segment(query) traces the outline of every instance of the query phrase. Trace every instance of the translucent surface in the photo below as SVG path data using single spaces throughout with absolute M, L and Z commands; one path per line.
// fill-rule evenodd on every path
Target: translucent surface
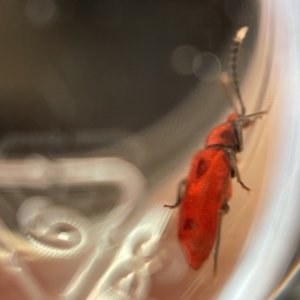
M 251 187 L 252 192 L 248 194 L 234 181 L 234 195 L 230 201 L 231 211 L 224 219 L 217 280 L 212 282 L 213 261 L 211 257 L 197 273 L 188 267 L 176 237 L 176 212 L 163 208 L 163 204 L 173 202 L 176 197 L 177 183 L 187 175 L 190 156 L 195 149 L 193 145 L 186 142 L 181 159 L 175 161 L 177 168 L 164 165 L 155 177 L 160 178 L 148 193 L 143 175 L 135 166 L 121 159 L 114 158 L 59 160 L 49 161 L 43 158 L 2 162 L 0 168 L 0 184 L 2 189 L 25 188 L 40 191 L 42 195 L 27 198 L 18 209 L 17 222 L 24 235 L 13 233 L 1 223 L 1 258 L 2 292 L 6 299 L 90 299 L 235 299 L 265 299 L 279 282 L 289 262 L 299 239 L 299 171 L 298 156 L 300 152 L 298 134 L 300 125 L 299 112 L 299 49 L 298 28 L 299 4 L 295 1 L 275 1 L 261 0 L 260 4 L 260 15 L 256 48 L 242 87 L 248 113 L 270 108 L 269 114 L 248 130 L 245 136 L 245 150 L 239 157 L 239 168 L 244 182 Z M 199 121 L 209 117 L 217 110 L 214 101 L 208 101 L 204 112 L 196 99 L 204 95 L 214 98 L 216 90 L 197 89 L 185 102 L 151 129 L 165 128 L 152 136 L 149 129 L 147 141 L 135 136 L 141 166 L 145 154 L 157 155 L 157 144 L 162 143 L 160 151 L 164 153 L 163 142 L 168 135 L 170 144 L 177 145 L 180 137 L 198 128 L 203 134 L 187 135 L 189 139 L 197 140 L 197 147 L 201 147 L 211 124 Z M 119 190 L 115 206 L 106 214 L 89 218 L 73 208 L 56 203 L 41 192 L 51 187 L 88 186 L 92 184 L 111 184 Z M 183 73 L 192 71 L 185 66 L 178 66 Z M 35 1 L 30 1 L 28 5 L 38 10 Z M 45 18 L 34 22 L 46 22 L 50 17 L 46 13 Z M 163 175 L 171 169 L 169 176 Z

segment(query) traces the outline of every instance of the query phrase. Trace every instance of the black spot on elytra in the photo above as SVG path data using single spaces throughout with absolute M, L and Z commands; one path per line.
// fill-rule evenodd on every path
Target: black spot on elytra
M 198 163 L 196 171 L 196 177 L 199 178 L 204 175 L 204 174 L 207 170 L 208 168 L 208 164 L 206 160 L 205 162 L 205 160 L 201 158 Z
M 197 229 L 197 226 L 194 220 L 189 218 L 187 219 L 186 219 L 183 226 L 183 230 L 188 230 Z
M 226 130 L 225 130 L 220 133 L 220 137 L 223 139 L 231 139 L 232 137 L 232 131 L 228 129 Z

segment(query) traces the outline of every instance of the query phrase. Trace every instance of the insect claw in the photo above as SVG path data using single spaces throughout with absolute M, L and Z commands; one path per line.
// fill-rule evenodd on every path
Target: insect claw
M 186 187 L 186 179 L 185 179 L 181 180 L 181 181 L 178 186 L 178 193 L 177 198 L 175 204 L 171 205 L 164 204 L 164 207 L 167 207 L 171 209 L 175 208 L 179 206 L 182 200 L 183 196 L 183 187 Z
M 241 186 L 249 192 L 252 190 L 246 186 L 243 182 L 240 182 Z
M 163 207 L 166 207 L 172 209 L 176 207 L 175 205 L 170 205 L 164 204 Z

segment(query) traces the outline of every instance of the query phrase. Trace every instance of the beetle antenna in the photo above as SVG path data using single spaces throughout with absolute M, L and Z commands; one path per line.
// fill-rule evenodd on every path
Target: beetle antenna
M 226 95 L 226 98 L 236 114 L 238 114 L 238 109 L 236 104 L 233 100 L 233 96 L 232 98 L 233 92 L 233 84 L 228 73 L 224 72 L 222 72 L 219 77 L 219 83 L 223 89 Z
M 248 30 L 248 29 L 247 25 L 238 30 L 235 37 L 233 41 L 233 44 L 231 50 L 232 55 L 231 58 L 231 65 L 233 81 L 235 89 L 236 94 L 241 106 L 241 115 L 244 116 L 246 111 L 245 109 L 244 102 L 243 102 L 241 94 L 238 80 L 237 67 L 238 54 L 241 47 L 241 45 L 245 37 Z

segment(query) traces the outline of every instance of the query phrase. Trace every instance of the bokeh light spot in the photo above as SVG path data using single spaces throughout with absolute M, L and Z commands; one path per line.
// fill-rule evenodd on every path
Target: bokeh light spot
M 204 81 L 212 81 L 221 74 L 221 65 L 220 61 L 218 57 L 212 53 L 208 52 L 204 52 L 206 53 L 199 54 L 194 58 L 193 65 L 193 69 L 194 73 L 199 80 Z
M 195 58 L 200 52 L 195 46 L 191 45 L 183 45 L 178 47 L 173 51 L 171 59 L 171 65 L 175 72 L 181 75 L 189 75 L 193 73 L 193 62 Z

